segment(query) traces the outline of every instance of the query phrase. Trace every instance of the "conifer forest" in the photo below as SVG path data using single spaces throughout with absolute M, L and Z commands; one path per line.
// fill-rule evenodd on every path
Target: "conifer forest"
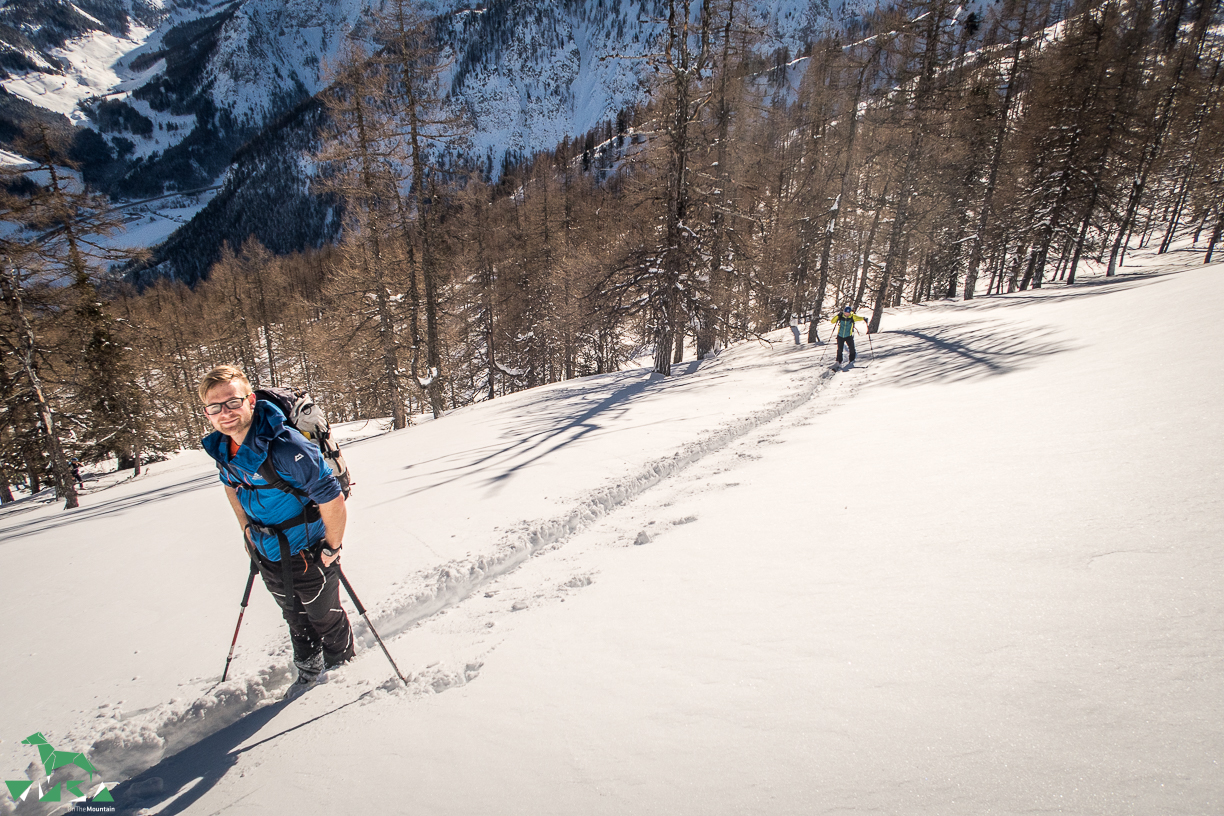
M 69 507 L 77 506 L 71 460 L 134 468 L 197 442 L 210 429 L 199 408 L 195 383 L 214 364 L 239 364 L 257 387 L 290 384 L 308 389 L 333 422 L 389 416 L 391 427 L 550 382 L 616 370 L 629 359 L 652 354 L 654 372 L 785 326 L 806 324 L 806 343 L 826 340 L 829 313 L 847 305 L 869 318 L 869 332 L 887 331 L 886 306 L 1074 285 L 1090 261 L 1115 275 L 1136 246 L 1166 251 L 1173 240 L 1192 237 L 1209 263 L 1224 234 L 1224 44 L 1218 0 L 1000 0 L 973 14 L 950 0 L 901 0 L 845 29 L 813 33 L 801 55 L 768 48 L 737 0 L 658 0 L 661 37 L 648 48 L 653 83 L 648 101 L 538 155 L 516 157 L 497 168 L 465 148 L 471 125 L 449 100 L 433 27 L 407 0 L 384 3 L 365 45 L 352 44 L 315 100 L 317 137 L 302 158 L 313 166 L 310 198 L 342 226 L 305 251 L 281 254 L 252 238 L 223 246 L 197 283 L 140 274 L 148 255 L 117 250 L 109 200 L 74 180 L 61 135 L 45 127 L 28 134 L 22 152 L 39 166 L 5 171 L 0 244 L 0 501 L 53 485 Z

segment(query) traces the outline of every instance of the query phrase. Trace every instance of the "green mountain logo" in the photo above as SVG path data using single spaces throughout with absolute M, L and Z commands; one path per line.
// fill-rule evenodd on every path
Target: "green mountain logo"
M 23 740 L 21 744 L 30 745 L 37 750 L 45 771 L 47 779 L 36 784 L 28 780 L 4 781 L 10 795 L 16 801 L 25 801 L 33 793 L 38 802 L 65 802 L 64 795 L 68 795 L 68 802 L 114 803 L 114 799 L 106 782 L 100 782 L 95 786 L 93 780 L 98 771 L 83 753 L 56 750 L 41 733 L 35 733 Z M 76 780 L 59 782 L 44 790 L 44 786 L 49 784 L 51 776 L 57 769 L 74 766 L 88 774 L 89 783 Z M 87 795 L 83 788 L 86 784 L 93 791 L 92 796 Z

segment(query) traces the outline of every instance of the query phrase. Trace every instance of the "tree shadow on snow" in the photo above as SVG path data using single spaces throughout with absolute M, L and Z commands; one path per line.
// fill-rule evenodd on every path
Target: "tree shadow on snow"
M 1072 350 L 1076 347 L 1057 338 L 1055 330 L 1036 331 L 1018 328 L 1002 322 L 977 322 L 967 324 L 955 323 L 911 330 L 885 330 L 868 338 L 860 335 L 857 340 L 857 365 L 870 364 L 874 359 L 894 361 L 892 365 L 881 371 L 877 383 L 917 385 L 940 381 L 953 381 L 995 376 L 1021 370 L 1034 364 L 1041 358 Z M 1109 277 L 1088 277 L 1072 285 L 1048 281 L 1043 288 L 999 295 L 979 296 L 970 301 L 933 301 L 904 310 L 910 312 L 935 306 L 959 310 L 982 311 L 1024 303 L 1081 300 L 1151 285 L 1182 270 L 1180 266 L 1170 265 Z
M 1109 294 L 1117 291 L 1151 285 L 1180 270 L 1180 266 L 1117 275 L 1112 277 L 1094 277 L 1082 278 L 1073 284 L 1048 281 L 1040 288 L 1001 294 L 979 295 L 970 301 L 957 301 L 958 305 L 970 307 L 1039 301 L 1044 302 L 1081 299 Z
M 935 327 L 917 330 L 896 330 L 874 336 L 874 360 L 893 361 L 876 382 L 901 385 L 920 385 L 937 382 L 961 381 L 1007 374 L 1029 367 L 1042 358 L 1070 350 L 1071 346 L 1055 338 L 1053 329 L 1038 333 L 1028 329 L 1000 328 L 1000 324 L 980 324 L 969 327 Z M 858 364 L 872 361 L 872 351 L 859 343 Z
M 206 476 L 191 478 L 177 484 L 151 489 L 141 493 L 105 501 L 98 504 L 65 511 L 55 516 L 32 522 L 22 521 L 19 515 L 12 524 L 0 528 L 0 543 L 6 543 L 27 536 L 109 516 L 118 515 L 192 491 L 217 485 L 217 474 L 213 472 Z
M 685 375 L 698 371 L 703 361 L 689 361 L 675 365 L 672 378 L 662 378 L 638 370 L 620 373 L 627 382 L 609 392 L 606 379 L 602 376 L 585 385 L 579 380 L 536 394 L 522 392 L 532 401 L 530 409 L 515 413 L 500 434 L 505 443 L 454 451 L 438 459 L 415 463 L 407 469 L 406 480 L 422 479 L 420 486 L 409 489 L 403 496 L 412 496 L 481 472 L 490 474 L 480 483 L 494 493 L 522 470 L 580 440 L 606 431 L 639 399 L 670 390 L 713 387 L 719 375 L 689 381 Z M 387 501 L 398 501 L 401 496 Z

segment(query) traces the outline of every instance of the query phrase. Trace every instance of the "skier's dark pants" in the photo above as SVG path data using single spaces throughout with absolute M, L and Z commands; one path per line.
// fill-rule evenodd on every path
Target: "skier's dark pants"
M 257 561 L 261 577 L 282 611 L 289 626 L 295 660 L 304 660 L 313 656 L 322 648 L 325 665 L 331 667 L 354 657 L 354 646 L 351 626 L 339 600 L 340 581 L 337 564 L 325 568 L 317 561 L 317 546 L 291 556 L 293 579 L 293 591 L 288 602 L 283 587 L 284 582 L 282 565 L 257 554 Z
M 840 364 L 843 360 L 843 346 L 848 346 L 849 350 L 849 362 L 854 362 L 856 355 L 854 336 L 843 337 L 838 335 L 837 340 L 837 347 L 836 362 Z

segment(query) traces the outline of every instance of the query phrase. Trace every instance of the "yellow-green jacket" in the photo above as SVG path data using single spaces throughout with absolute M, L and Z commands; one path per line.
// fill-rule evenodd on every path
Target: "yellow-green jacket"
M 865 321 L 866 319 L 856 314 L 848 314 L 838 313 L 831 318 L 830 322 L 837 325 L 837 335 L 840 337 L 849 337 L 853 335 L 854 331 L 854 323 L 857 321 Z M 841 318 L 848 318 L 844 320 Z

